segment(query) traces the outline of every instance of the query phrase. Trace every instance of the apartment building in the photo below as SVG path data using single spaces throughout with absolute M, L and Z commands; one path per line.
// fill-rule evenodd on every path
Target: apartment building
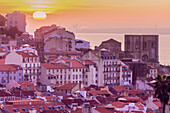
M 115 85 L 119 85 L 120 83 L 120 77 L 122 74 L 122 70 L 121 61 L 114 56 L 108 51 L 104 49 L 100 49 L 102 50 L 91 50 L 89 51 L 80 58 L 83 60 L 89 60 L 95 63 L 96 64 L 97 72 L 96 76 L 97 78 L 97 84 L 98 86 Z
M 84 60 L 84 63 L 76 59 L 58 59 L 52 63 L 42 63 L 41 68 L 41 76 L 40 81 L 45 84 L 47 85 L 51 85 L 71 83 L 79 83 L 86 87 L 92 84 L 95 84 L 96 78 L 95 80 L 96 72 L 95 74 L 96 68 L 95 69 L 94 65 L 90 65 L 90 64 L 91 63 L 86 61 L 86 65 Z M 88 65 L 89 67 L 85 66 Z
M 21 66 L 23 70 L 23 80 L 26 81 L 31 81 L 35 83 L 39 80 L 40 74 L 40 66 L 39 57 L 33 53 L 32 52 L 24 51 L 11 51 L 13 52 L 9 52 L 4 56 L 6 56 L 5 59 L 5 64 L 13 64 Z
M 0 84 L 5 85 L 14 80 L 17 81 L 22 81 L 23 80 L 23 76 L 21 75 L 23 75 L 23 71 L 21 67 L 19 65 L 7 64 L 1 64 L 0 67 Z
M 121 86 L 128 85 L 132 85 L 132 72 L 128 66 L 122 62 L 121 65 L 122 63 L 122 75 L 120 79 L 120 84 Z
M 24 13 L 18 12 L 14 11 L 16 12 L 11 13 L 7 13 L 6 18 L 6 25 L 8 30 L 10 27 L 15 27 L 16 26 L 17 27 L 19 31 L 24 32 L 26 31 L 26 17 Z

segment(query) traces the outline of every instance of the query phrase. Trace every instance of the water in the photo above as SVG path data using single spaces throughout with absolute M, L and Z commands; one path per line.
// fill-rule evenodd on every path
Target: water
M 102 43 L 101 42 L 109 39 L 112 38 L 122 43 L 122 50 L 124 50 L 124 34 L 120 34 L 104 33 L 75 33 L 76 37 L 76 39 L 80 39 L 85 40 L 90 42 L 90 46 L 93 50 L 94 48 L 94 46 L 98 46 Z M 170 35 L 159 35 L 159 60 L 161 64 L 170 65 Z

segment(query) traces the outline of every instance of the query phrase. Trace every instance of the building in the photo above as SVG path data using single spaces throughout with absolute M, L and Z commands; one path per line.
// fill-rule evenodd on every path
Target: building
M 132 54 L 133 55 L 135 59 L 141 59 L 143 61 L 147 62 L 151 62 L 155 63 L 159 62 L 158 52 L 159 50 L 158 42 L 159 44 L 158 37 L 160 36 L 156 35 L 125 35 L 125 53 L 130 54 Z
M 16 26 L 17 27 L 19 31 L 24 32 L 26 31 L 26 17 L 24 13 L 18 12 L 14 11 L 16 12 L 11 13 L 7 13 L 6 17 L 6 21 L 7 29 L 9 29 L 11 27 L 15 27 Z
M 76 58 L 80 58 L 81 54 L 80 52 L 76 51 L 65 51 L 52 49 L 51 51 L 45 52 L 44 53 L 45 61 L 52 61 L 60 57 L 62 58 L 63 56 L 69 58 L 75 59 Z
M 120 80 L 120 84 L 121 86 L 128 85 L 132 85 L 132 79 L 133 75 L 132 77 L 132 72 L 128 66 L 122 62 L 121 65 L 122 63 L 122 76 L 119 77 L 121 77 Z
M 127 59 L 125 60 L 121 60 L 127 65 L 128 65 L 129 68 L 132 72 L 132 76 L 133 74 L 132 79 L 132 85 L 135 85 L 136 84 L 136 80 L 141 80 L 145 78 L 148 72 L 148 67 L 146 63 L 140 61 L 140 60 L 131 59 Z
M 24 51 L 11 51 L 13 52 L 8 52 L 6 55 L 5 60 L 5 64 L 13 64 L 21 66 L 23 69 L 23 80 L 26 81 L 31 81 L 36 83 L 39 79 L 40 73 L 40 66 L 39 57 L 33 53 L 32 52 Z
M 32 45 L 30 46 L 35 46 L 34 41 L 32 35 L 29 34 L 25 32 L 20 35 L 22 36 L 16 37 L 17 42 L 17 46 L 21 46 L 27 44 Z
M 99 49 L 103 49 L 103 48 L 108 50 L 112 52 L 117 52 L 121 51 L 121 43 L 113 39 L 108 39 L 110 40 L 104 41 L 102 42 L 98 48 Z
M 41 61 L 44 61 L 44 52 L 48 52 L 53 49 L 57 50 L 66 51 L 74 51 L 75 49 L 75 37 L 74 33 L 71 32 L 66 30 L 66 29 L 59 26 L 53 25 L 50 26 L 44 26 L 38 29 L 36 29 L 35 33 L 34 31 L 35 40 L 34 38 L 36 46 L 36 47 L 39 52 L 40 53 L 38 53 L 41 59 Z
M 0 46 L 4 47 L 17 46 L 17 41 L 14 39 L 9 37 L 3 36 L 4 37 L 0 37 Z
M 91 50 L 89 51 L 80 58 L 83 60 L 89 60 L 95 63 L 96 64 L 97 74 L 96 72 L 97 81 L 96 81 L 98 86 L 113 85 L 119 85 L 120 83 L 120 78 L 122 71 L 121 61 L 115 58 L 115 56 L 113 56 L 109 51 L 102 49 L 104 50 Z
M 84 40 L 76 39 L 75 45 L 76 43 L 75 48 L 78 49 L 90 49 L 90 42 Z
M 1 64 L 0 67 L 0 84 L 5 85 L 10 82 L 14 80 L 17 81 L 22 81 L 23 79 L 23 71 L 21 67 L 17 65 L 9 64 Z
M 72 59 L 69 58 L 65 59 L 57 59 L 51 63 L 42 63 L 41 68 L 41 73 L 40 82 L 44 83 L 46 85 L 57 85 L 69 83 L 77 83 L 81 84 L 86 87 L 92 84 L 95 84 L 96 80 L 96 78 L 95 80 L 96 75 L 95 71 L 96 69 L 93 64 L 93 62 L 87 61 L 80 61 L 76 59 Z M 86 62 L 86 64 L 84 63 Z

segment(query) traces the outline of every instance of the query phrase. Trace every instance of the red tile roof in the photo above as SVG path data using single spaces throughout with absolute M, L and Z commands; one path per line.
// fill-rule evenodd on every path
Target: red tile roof
M 153 102 L 156 106 L 161 107 L 161 102 L 160 101 L 157 101 Z
M 115 113 L 113 111 L 109 110 L 105 109 L 107 108 L 100 107 L 98 108 L 93 108 L 96 110 L 100 113 Z
M 66 61 L 64 62 L 71 64 L 71 67 L 69 68 L 87 68 L 83 63 L 75 59 L 62 59 L 62 61 Z M 56 60 L 56 62 L 59 61 L 61 60 Z
M 27 91 L 27 87 L 30 86 L 31 86 L 31 91 L 34 91 L 35 86 L 34 85 L 32 82 L 26 81 L 17 81 L 18 84 L 21 85 L 22 89 L 23 90 Z
M 112 88 L 118 92 L 127 91 L 127 87 L 125 86 L 113 86 Z
M 53 64 L 51 63 L 41 63 L 41 66 L 43 66 L 47 68 L 48 69 L 69 69 L 69 67 L 60 63 Z
M 101 95 L 110 95 L 110 93 L 106 90 L 91 90 L 86 92 L 94 96 Z
M 57 89 L 62 90 L 72 90 L 76 85 L 77 87 L 78 83 L 67 83 L 69 84 L 62 85 L 57 87 Z
M 21 70 L 21 68 L 19 66 L 11 64 L 0 64 L 0 71 L 9 71 L 10 68 L 10 71 L 14 71 Z M 18 67 L 20 68 L 17 68 Z
M 114 102 L 110 103 L 111 105 L 117 108 L 121 108 L 125 107 L 126 103 L 120 102 Z
M 139 97 L 127 97 L 123 98 L 127 100 L 125 101 L 130 101 L 141 102 L 142 104 L 143 100 Z
M 85 64 L 88 65 L 94 65 L 97 64 L 89 60 L 84 60 Z
M 140 109 L 144 109 L 144 105 L 143 105 L 140 103 L 135 103 L 135 107 L 136 106 Z

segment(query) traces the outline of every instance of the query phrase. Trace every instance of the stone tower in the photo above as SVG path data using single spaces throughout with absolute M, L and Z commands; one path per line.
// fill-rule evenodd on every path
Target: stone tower
M 159 48 L 158 45 L 158 41 L 159 43 L 158 38 L 160 36 L 156 35 L 125 35 L 125 53 L 130 54 L 132 54 L 136 59 L 140 59 L 145 62 L 150 62 L 155 63 L 159 62 L 158 53 Z

